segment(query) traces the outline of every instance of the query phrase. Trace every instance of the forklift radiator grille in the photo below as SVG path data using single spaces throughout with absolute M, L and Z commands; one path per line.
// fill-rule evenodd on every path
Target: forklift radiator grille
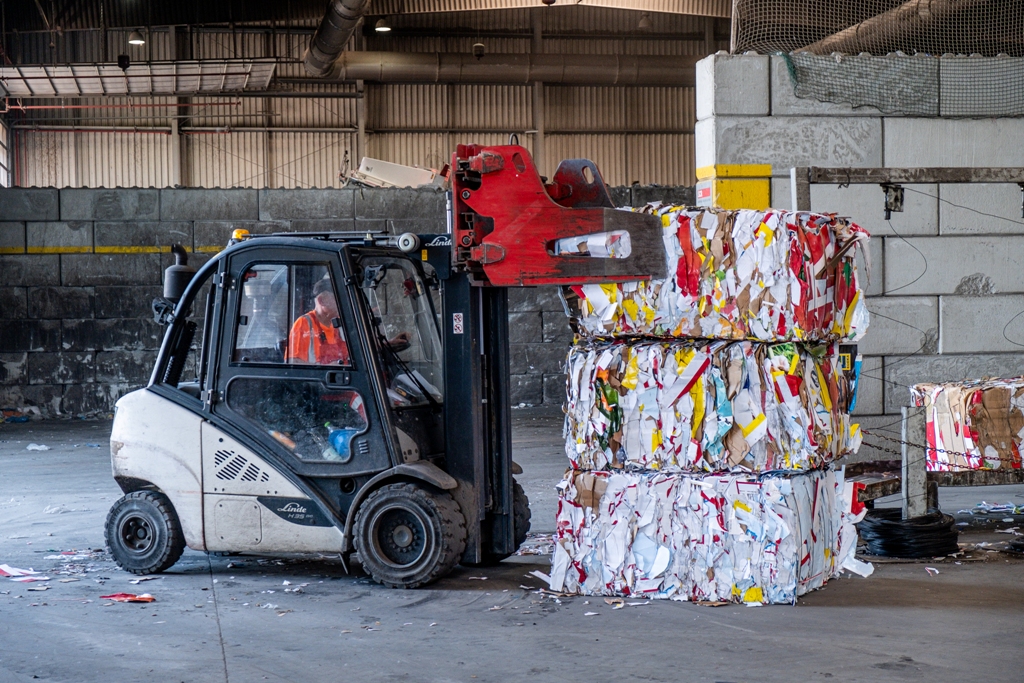
M 226 481 L 239 479 L 250 482 L 269 482 L 269 475 L 253 463 L 251 463 L 243 456 L 227 450 L 220 450 L 215 453 L 214 459 L 217 478 Z

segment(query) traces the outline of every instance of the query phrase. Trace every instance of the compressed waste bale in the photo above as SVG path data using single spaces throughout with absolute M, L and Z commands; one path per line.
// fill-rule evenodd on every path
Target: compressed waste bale
M 923 383 L 910 388 L 915 405 L 924 409 L 926 416 L 926 467 L 928 471 L 949 471 L 979 469 L 1018 469 L 1022 468 L 1021 443 L 1024 438 L 1024 377 L 1003 379 L 987 379 L 937 384 Z
M 571 347 L 567 360 L 567 395 L 564 431 L 566 453 L 575 469 L 645 468 L 712 472 L 737 468 L 753 472 L 814 469 L 859 449 L 861 433 L 848 414 L 856 389 L 856 364 L 848 371 L 838 369 L 837 345 L 806 346 L 790 343 L 776 344 L 693 340 L 647 341 L 621 340 L 588 342 Z
M 859 339 L 867 329 L 868 313 L 858 282 L 855 256 L 858 245 L 865 245 L 870 237 L 864 229 L 841 217 L 807 212 L 701 209 L 653 204 L 638 210 L 661 216 L 669 277 L 663 280 L 575 286 L 563 289 L 577 332 L 589 336 L 623 336 L 636 335 L 772 341 L 830 341 Z
M 736 474 L 701 475 L 661 472 L 569 472 L 558 488 L 559 496 L 550 589 L 578 594 L 753 603 L 793 603 L 799 595 L 821 587 L 844 569 L 867 577 L 874 568 L 854 558 L 857 535 L 854 523 L 864 516 L 849 513 L 853 487 L 836 471 L 818 470 L 806 473 L 759 476 Z

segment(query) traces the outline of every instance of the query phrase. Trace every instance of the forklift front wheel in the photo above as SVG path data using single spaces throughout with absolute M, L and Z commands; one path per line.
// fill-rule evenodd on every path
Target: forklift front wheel
M 446 492 L 429 490 L 412 483 L 397 483 L 383 487 L 369 495 L 357 512 L 354 528 L 354 543 L 364 568 L 378 583 L 397 588 L 414 588 L 431 582 L 448 573 L 457 563 L 465 549 L 466 531 L 464 518 L 455 500 Z
M 124 570 L 137 575 L 142 575 L 162 572 L 174 565 L 183 553 L 185 542 L 178 518 L 169 499 L 164 494 L 154 491 L 144 490 L 130 493 L 122 497 L 113 505 L 107 517 L 105 528 L 106 543 L 116 563 Z

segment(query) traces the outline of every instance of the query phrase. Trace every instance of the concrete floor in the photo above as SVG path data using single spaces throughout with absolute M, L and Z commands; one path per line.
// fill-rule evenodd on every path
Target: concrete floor
M 136 586 L 102 551 L 104 515 L 120 493 L 110 477 L 107 443 L 110 423 L 75 421 L 0 426 L 0 563 L 48 572 L 48 591 L 0 578 L 0 681 L 92 682 L 409 681 L 804 681 L 1021 680 L 1024 603 L 1024 562 L 1000 553 L 978 553 L 978 561 L 879 564 L 873 577 L 841 579 L 801 599 L 798 606 L 707 608 L 686 603 L 662 602 L 613 610 L 599 598 L 547 598 L 523 588 L 541 586 L 528 572 L 547 569 L 545 557 L 514 557 L 496 569 L 462 569 L 426 590 L 398 591 L 378 587 L 357 572 L 348 576 L 338 561 L 211 556 L 190 550 L 168 574 Z M 515 458 L 526 470 L 521 479 L 533 503 L 534 531 L 551 532 L 554 510 L 553 486 L 564 471 L 559 414 L 541 410 L 515 410 Z M 115 592 L 151 592 L 157 601 L 148 605 L 110 604 L 98 596 Z M 955 508 L 994 498 L 992 489 L 939 494 Z M 1007 540 L 1006 534 L 973 533 L 960 541 Z M 1017 486 L 994 497 L 1021 503 L 1024 491 Z M 49 445 L 47 452 L 26 451 L 30 442 Z M 72 549 L 80 552 L 62 559 L 54 555 Z M 925 565 L 939 568 L 938 576 L 925 572 Z

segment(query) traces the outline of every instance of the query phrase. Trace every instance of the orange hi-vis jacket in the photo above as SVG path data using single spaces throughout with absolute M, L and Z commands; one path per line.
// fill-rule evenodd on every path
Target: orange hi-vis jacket
M 322 325 L 317 319 L 315 313 L 311 311 L 296 320 L 290 332 L 286 362 L 305 364 L 348 364 L 349 354 L 347 345 L 338 328 Z

